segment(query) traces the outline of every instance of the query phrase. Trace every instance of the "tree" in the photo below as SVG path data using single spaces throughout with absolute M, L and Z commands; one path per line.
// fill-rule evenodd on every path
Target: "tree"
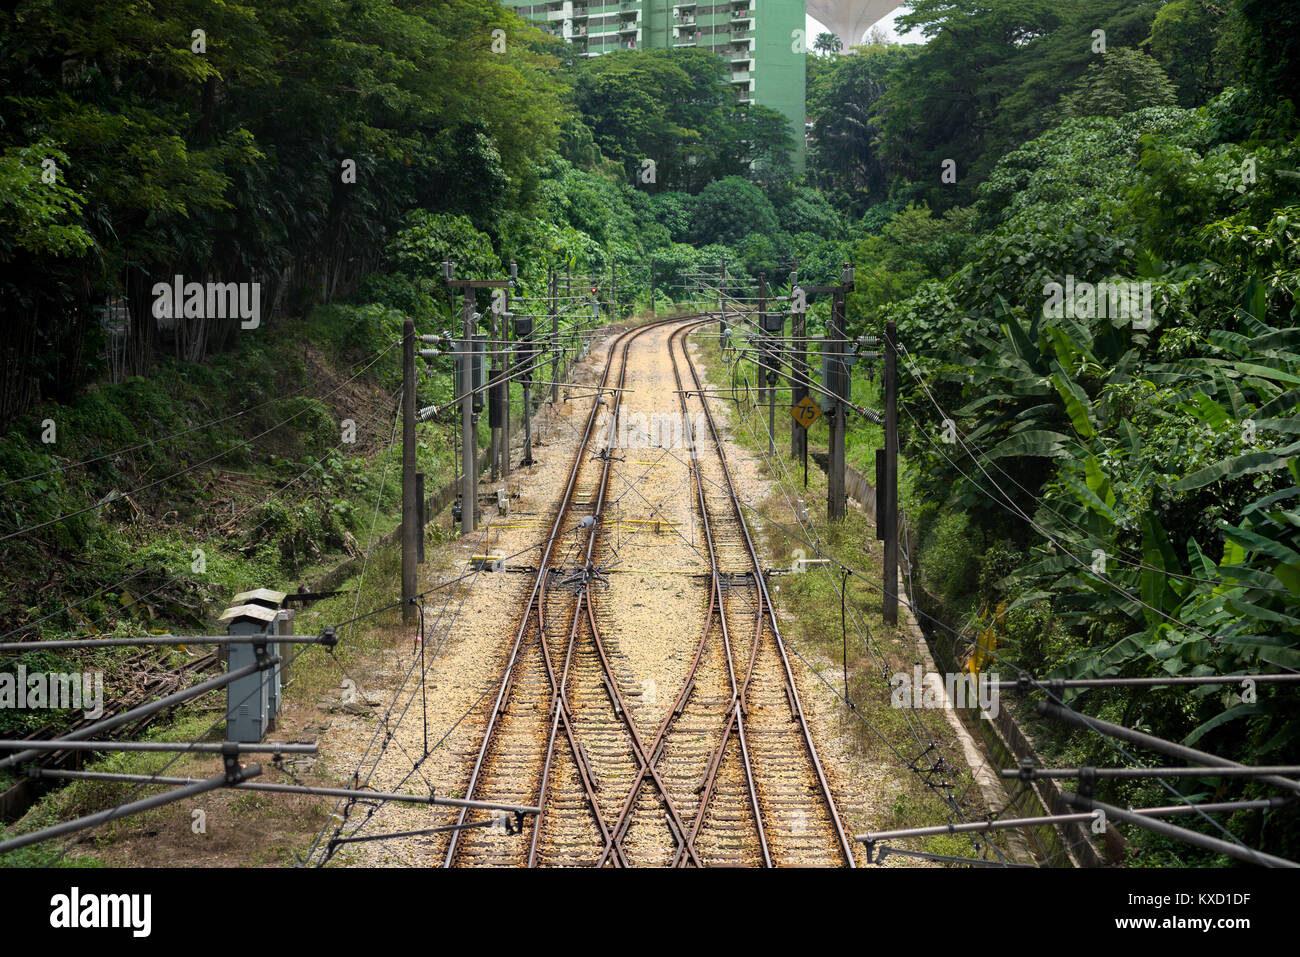
M 697 191 L 710 181 L 730 175 L 746 175 L 766 184 L 784 181 L 792 175 L 791 155 L 793 148 L 787 123 L 781 115 L 765 107 L 740 107 L 728 84 L 726 62 L 706 49 L 619 51 L 580 63 L 573 91 L 576 103 L 601 152 L 622 166 L 628 181 L 649 192 L 660 190 Z M 640 177 L 647 161 L 653 163 L 654 175 L 652 182 Z
M 915 0 L 898 22 L 903 29 L 918 29 L 930 40 L 899 66 L 878 106 L 883 155 L 892 172 L 918 183 L 924 196 L 935 209 L 972 202 L 978 186 L 1000 158 L 1043 131 L 1054 120 L 1054 109 L 1062 94 L 1096 59 L 1101 30 L 1109 48 L 1138 45 L 1149 35 L 1151 23 L 1164 0 L 1091 0 L 1087 3 L 1062 3 L 1058 0 Z M 957 161 L 960 176 L 955 184 L 941 181 L 945 160 Z
M 1147 44 L 1177 89 L 1179 102 L 1182 106 L 1201 106 L 1223 88 L 1224 70 L 1217 55 L 1224 12 L 1206 0 L 1174 0 L 1157 12 Z
M 652 209 L 655 220 L 669 231 L 672 242 L 682 242 L 688 237 L 693 225 L 694 198 L 688 194 L 677 192 L 662 192 L 651 196 Z
M 1127 48 L 1115 48 L 1104 54 L 1102 62 L 1089 67 L 1087 72 L 1075 85 L 1073 90 L 1062 98 L 1061 109 L 1066 116 L 1118 116 L 1144 108 L 1170 106 L 1176 102 L 1173 85 L 1156 60 L 1138 50 Z
M 887 33 L 878 23 L 872 27 L 867 33 L 863 41 L 862 45 L 867 47 L 888 45 L 891 42 Z
M 856 264 L 856 287 L 850 298 L 851 312 L 865 318 L 867 328 L 873 327 L 884 305 L 907 298 L 926 280 L 945 278 L 955 263 L 960 262 L 969 241 L 974 212 L 968 207 L 950 209 L 941 217 L 933 217 L 929 208 L 912 204 L 901 210 L 887 223 L 880 234 L 865 236 L 852 251 Z
M 818 34 L 814 42 L 813 47 L 814 51 L 823 56 L 828 56 L 840 52 L 843 48 L 842 42 L 836 34 L 828 32 L 823 32 Z
M 912 47 L 900 45 L 862 49 L 858 56 L 837 58 L 809 89 L 809 115 L 813 122 L 812 142 L 808 162 L 810 176 L 815 183 L 833 194 L 839 204 L 857 215 L 871 203 L 883 200 L 888 195 L 888 171 L 879 147 L 880 128 L 872 111 L 887 89 L 892 73 L 915 54 Z
M 782 205 L 778 212 L 781 228 L 792 234 L 809 232 L 822 237 L 831 237 L 841 230 L 841 218 L 823 193 L 809 187 L 802 187 L 793 191 L 787 202 Z
M 40 205 L 15 212 L 0 195 L 7 234 L 18 239 L 0 255 L 0 309 L 12 309 L 19 331 L 14 359 L 23 376 L 40 375 L 39 385 L 20 383 L 21 403 L 0 404 L 0 425 L 36 396 L 60 398 L 84 384 L 96 351 L 93 311 L 109 297 L 124 297 L 129 316 L 127 370 L 146 373 L 161 348 L 192 361 L 232 341 L 236 320 L 198 318 L 161 328 L 151 312 L 151 289 L 156 279 L 181 274 L 192 281 L 259 282 L 266 326 L 285 308 L 300 310 L 349 292 L 382 259 L 388 237 L 411 208 L 469 215 L 497 240 L 502 210 L 524 206 L 565 116 L 554 61 L 528 46 L 529 27 L 491 0 L 411 4 L 390 0 L 352 0 L 345 11 L 333 0 L 256 0 L 234 5 L 212 0 L 161 0 L 137 5 L 95 0 L 72 5 L 23 0 L 0 13 L 0 82 L 8 98 L 0 138 L 0 166 L 39 142 L 45 155 L 22 161 L 42 176 L 48 158 L 55 178 L 27 197 Z M 495 53 L 487 40 L 497 28 L 505 33 L 507 53 Z M 14 176 L 30 178 L 31 170 L 0 169 L 0 193 Z M 31 225 L 47 233 L 38 242 Z
M 733 121 L 715 132 L 712 138 L 717 144 L 718 150 L 713 172 L 714 177 L 733 175 L 745 176 L 766 189 L 776 189 L 789 182 L 793 176 L 792 152 L 794 148 L 788 121 L 782 113 L 769 107 L 753 105 L 738 111 Z
M 1245 22 L 1242 53 L 1247 75 L 1253 87 L 1265 102 L 1294 97 L 1300 88 L 1300 0 L 1239 0 L 1240 10 Z
M 775 233 L 778 228 L 778 219 L 773 205 L 760 189 L 746 180 L 735 175 L 710 183 L 696 197 L 694 238 L 698 245 L 714 243 L 733 246 L 751 233 Z

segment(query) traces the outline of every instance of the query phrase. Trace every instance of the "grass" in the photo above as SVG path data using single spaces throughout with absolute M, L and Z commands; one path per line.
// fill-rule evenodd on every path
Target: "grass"
M 213 622 L 235 592 L 262 586 L 292 591 L 395 528 L 400 520 L 400 446 L 389 446 L 393 422 L 389 398 L 401 358 L 397 349 L 328 403 L 305 397 L 275 398 L 296 391 L 324 393 L 351 374 L 358 347 L 384 346 L 390 314 L 381 310 L 339 307 L 304 320 L 286 322 L 277 336 L 245 340 L 238 350 L 199 366 L 162 367 L 157 376 L 92 387 L 75 403 L 41 410 L 0 438 L 0 481 L 10 481 L 0 506 L 0 520 L 18 529 L 51 520 L 99 501 L 107 488 L 135 489 L 227 451 L 214 464 L 233 471 L 241 484 L 232 490 L 183 474 L 129 508 L 110 505 L 9 542 L 0 556 L 0 630 L 46 639 L 81 634 L 211 633 L 223 630 Z M 401 620 L 396 608 L 342 631 L 334 652 L 306 648 L 285 691 L 288 700 L 310 701 L 339 684 L 342 674 L 381 642 L 385 627 Z M 361 575 L 338 586 L 346 592 L 299 615 L 296 629 L 301 635 L 392 602 L 391 583 L 398 579 L 399 549 L 393 545 L 375 550 Z M 9 833 L 25 832 L 115 805 L 136 786 L 79 780 L 46 794 Z M 416 458 L 431 493 L 454 472 L 452 426 L 433 423 L 420 427 Z M 133 649 L 25 656 L 29 670 L 76 671 L 104 667 L 106 699 L 112 701 L 112 671 Z M 162 740 L 193 740 L 225 716 L 209 697 L 154 724 L 149 736 Z M 95 863 L 95 855 L 42 846 L 0 857 L 0 866 Z M 270 495 L 270 504 L 251 510 L 230 536 L 216 532 L 211 508 L 214 493 L 237 499 L 239 509 Z M 87 764 L 86 768 L 144 774 L 157 772 L 167 756 L 119 753 Z M 11 736 L 60 719 L 55 713 L 0 712 L 0 734 Z M 372 432 L 364 449 L 340 445 L 339 422 L 349 416 Z M 36 424 L 50 415 L 59 423 L 61 445 L 41 445 Z M 357 401 L 383 412 L 368 423 L 354 409 Z M 220 427 L 193 429 L 193 425 L 241 413 Z M 421 381 L 422 401 L 445 384 Z M 266 429 L 295 413 L 294 428 Z M 111 823 L 97 830 L 100 840 L 120 832 Z M 191 565 L 197 545 L 204 549 L 201 570 Z M 168 773 L 186 775 L 187 758 Z M 0 788 L 17 779 L 0 773 Z M 184 432 L 165 444 L 153 439 Z M 325 334 L 342 321 L 343 333 Z M 143 568 L 139 578 L 117 584 Z
M 401 621 L 391 584 L 399 578 L 400 550 L 396 543 L 375 549 L 361 572 L 339 586 L 341 593 L 298 613 L 294 630 L 303 636 L 363 614 L 367 618 L 339 629 L 339 644 L 330 652 L 318 646 L 307 647 L 295 663 L 285 694 L 288 701 L 311 702 L 336 691 L 345 677 L 390 638 Z M 265 585 L 291 591 L 290 581 L 309 580 L 344 556 L 341 551 L 311 553 L 306 546 L 326 532 L 309 511 L 286 509 L 284 515 L 259 513 L 256 521 L 279 522 L 276 533 L 252 548 L 213 547 L 203 576 L 181 574 L 210 621 L 236 590 Z M 64 461 L 90 457 L 106 447 L 215 418 L 227 407 L 204 400 L 228 394 L 231 372 L 219 357 L 211 367 L 197 367 L 186 381 L 196 384 L 192 392 L 169 381 L 131 380 L 118 392 L 94 390 L 81 420 L 106 422 L 104 445 L 86 444 L 60 451 Z M 66 594 L 81 596 L 113 583 L 131 560 L 145 560 L 177 570 L 187 568 L 195 537 L 185 526 L 136 525 L 107 514 L 71 531 L 83 537 L 82 563 L 88 570 L 36 602 L 0 603 L 0 624 L 26 621 L 62 607 Z M 339 511 L 337 520 L 362 549 L 381 536 L 399 523 L 399 459 L 384 435 L 369 456 L 337 456 L 306 476 L 303 501 Z M 778 602 L 794 619 L 787 640 L 830 678 L 839 673 L 839 608 L 833 580 L 824 572 L 782 577 Z M 132 591 L 113 589 L 82 608 L 81 617 L 56 615 L 39 628 L 43 635 L 60 637 L 108 618 L 123 635 L 167 626 L 177 632 L 210 625 L 143 614 L 133 603 L 146 586 Z M 10 832 L 23 832 L 109 807 L 137 792 L 136 785 L 78 780 L 46 795 Z M 301 440 L 282 437 L 259 453 L 231 454 L 258 482 L 268 483 L 302 471 L 302 455 L 334 442 L 332 418 L 308 404 L 302 419 L 315 424 Z M 901 712 L 890 708 L 884 682 L 860 638 L 849 645 L 850 694 L 859 712 L 893 742 L 910 734 Z M 888 826 L 904 826 L 946 820 L 946 806 L 902 766 L 888 772 L 892 803 Z M 833 555 L 877 578 L 871 528 L 856 512 L 840 527 L 813 519 Z M 180 460 L 200 460 L 230 445 L 230 437 L 199 431 L 177 449 L 144 452 L 125 479 L 167 474 Z M 430 492 L 453 472 L 455 422 L 423 426 L 418 458 Z M 219 726 L 222 712 L 209 701 L 179 709 L 147 735 L 158 740 L 192 740 Z M 59 841 L 0 857 L 0 866 L 97 866 L 94 849 L 62 855 Z M 849 606 L 886 648 L 900 640 L 879 618 L 877 593 L 855 576 L 849 580 Z M 86 767 L 136 774 L 155 774 L 172 756 L 117 752 Z M 71 471 L 60 476 L 56 514 L 92 497 L 103 475 Z M 876 736 L 845 708 L 839 720 L 865 758 L 881 765 L 897 764 Z M 284 371 L 287 389 L 309 377 L 308 364 L 290 352 L 244 356 L 253 369 Z M 324 357 L 331 368 L 345 364 L 347 342 L 383 329 L 384 315 L 366 313 Z M 97 829 L 96 845 L 170 819 L 167 808 Z M 8 475 L 26 475 L 59 461 L 34 451 L 30 441 L 12 434 L 4 440 L 21 451 Z M 264 817 L 275 803 L 251 792 L 232 797 L 230 814 L 250 819 Z M 797 543 L 769 525 L 766 553 L 788 564 Z M 186 491 L 188 521 L 202 521 L 201 503 L 211 490 L 197 484 Z M 739 426 L 735 438 L 756 452 L 766 451 L 766 438 Z M 783 497 L 777 495 L 759 508 L 794 526 Z M 805 500 L 811 503 L 825 498 L 825 477 L 814 468 Z M 848 445 L 862 458 L 873 441 L 871 433 L 853 431 Z M 182 757 L 166 773 L 195 776 L 201 759 Z M 715 345 L 705 347 L 715 382 L 727 378 Z M 381 369 L 366 387 L 377 397 L 391 381 L 392 369 Z M 873 405 L 872 385 L 855 382 L 855 403 Z M 953 752 L 944 722 L 929 721 L 948 755 Z M 268 845 L 258 853 L 260 864 L 284 859 L 278 846 Z M 434 521 L 429 530 L 435 542 L 454 536 L 454 530 Z M 5 582 L 16 589 L 31 589 L 35 579 L 30 577 Z M 115 402 L 143 418 L 115 418 Z M 303 328 L 319 332 L 323 319 L 317 314 Z M 86 665 L 79 659 L 53 670 L 79 670 Z M 148 432 L 129 432 L 137 420 L 149 426 Z M 951 853 L 952 839 L 944 838 L 942 853 Z M 786 456 L 785 467 L 792 477 L 795 464 Z M 49 560 L 35 553 L 36 567 Z M 789 482 L 785 470 L 772 478 Z M 899 646 L 900 663 L 911 664 Z

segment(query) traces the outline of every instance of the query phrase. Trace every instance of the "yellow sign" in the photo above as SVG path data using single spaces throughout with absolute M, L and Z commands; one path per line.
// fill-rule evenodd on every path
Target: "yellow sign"
M 822 410 L 810 397 L 805 396 L 802 400 L 791 407 L 790 413 L 799 425 L 806 430 L 810 428 L 822 414 Z

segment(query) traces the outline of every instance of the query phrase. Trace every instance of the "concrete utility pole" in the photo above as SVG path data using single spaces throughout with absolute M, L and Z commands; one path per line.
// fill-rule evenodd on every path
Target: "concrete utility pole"
M 882 494 L 884 507 L 882 517 L 884 528 L 883 571 L 884 583 L 882 614 L 886 622 L 896 625 L 898 617 L 898 517 L 897 462 L 898 449 L 897 428 L 897 340 L 895 323 L 891 321 L 885 325 L 884 358 L 885 444 L 883 486 L 877 488 L 878 499 Z
M 611 322 L 616 321 L 617 292 L 616 281 L 616 264 L 611 260 L 611 283 L 610 318 Z
M 479 364 L 487 343 L 476 334 L 476 289 L 507 289 L 511 280 L 458 280 L 451 277 L 454 268 L 444 273 L 447 287 L 463 289 L 462 332 L 458 381 L 462 420 L 462 469 L 461 512 L 462 534 L 468 535 L 474 531 L 477 507 L 477 447 L 475 407 L 484 401 L 476 396 L 475 370 L 482 368 Z M 494 388 L 489 381 L 487 398 L 491 425 L 491 411 Z M 497 324 L 494 311 L 493 336 L 495 340 Z
M 846 410 L 843 400 L 848 392 L 847 368 L 843 362 L 845 333 L 844 292 L 838 287 L 833 293 L 829 331 L 829 349 L 830 361 L 827 367 L 831 373 L 831 382 L 826 386 L 833 396 L 830 424 L 828 483 L 828 520 L 840 521 L 846 516 L 845 457 Z
M 655 299 L 655 273 L 654 260 L 652 257 L 649 262 L 649 282 L 650 308 L 651 316 L 655 315 L 656 310 Z
M 469 535 L 475 530 L 476 492 L 476 456 L 477 446 L 473 408 L 474 323 L 475 307 L 473 288 L 465 286 L 462 314 L 463 329 L 461 351 L 460 373 L 458 387 L 461 397 L 462 431 L 462 480 L 461 503 L 462 535 Z
M 802 401 L 809 393 L 806 383 L 808 376 L 807 367 L 806 310 L 792 311 L 791 332 L 794 347 L 791 365 L 791 402 L 792 408 Z M 792 418 L 791 435 L 791 450 L 794 457 L 804 462 L 805 478 L 805 488 L 807 484 L 807 430 Z M 798 272 L 793 270 L 790 277 L 792 292 L 798 286 Z
M 558 314 L 557 308 L 558 275 L 552 267 L 549 272 L 548 287 L 549 309 L 551 321 L 551 400 L 552 404 L 558 401 L 559 357 Z
M 425 476 L 423 472 L 415 472 L 415 479 L 417 514 L 417 565 L 422 564 L 426 561 L 425 549 L 424 532 L 427 525 L 426 509 Z
M 402 554 L 401 587 L 404 625 L 416 624 L 419 609 L 412 603 L 417 591 L 417 565 L 420 540 L 416 470 L 416 342 L 414 320 L 406 318 L 403 329 L 403 403 L 402 530 Z

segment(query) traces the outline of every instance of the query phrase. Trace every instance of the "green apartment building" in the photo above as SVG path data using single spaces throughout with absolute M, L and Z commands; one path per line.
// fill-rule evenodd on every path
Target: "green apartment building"
M 805 137 L 805 45 L 805 0 L 730 0 L 726 2 L 674 3 L 669 0 L 553 0 L 543 3 L 503 0 L 523 17 L 577 47 L 583 56 L 596 56 L 622 49 L 707 48 L 728 61 L 731 83 L 739 102 L 757 104 L 778 110 L 789 120 L 796 170 L 803 170 Z

